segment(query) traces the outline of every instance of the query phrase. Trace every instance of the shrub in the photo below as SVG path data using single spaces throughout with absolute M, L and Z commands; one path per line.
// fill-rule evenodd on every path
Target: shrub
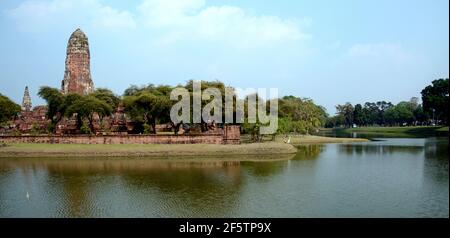
M 55 125 L 53 123 L 49 123 L 47 127 L 47 129 L 49 133 L 53 133 L 55 129 Z
M 151 127 L 146 123 L 144 124 L 143 125 L 143 129 L 144 127 L 143 133 L 146 134 L 150 134 L 151 130 Z
M 32 125 L 31 130 L 31 134 L 36 135 L 41 133 L 40 127 L 39 126 L 37 122 L 33 122 Z
M 82 134 L 91 134 L 91 130 L 88 125 L 83 124 L 80 128 L 81 135 Z
M 10 133 L 10 135 L 15 136 L 20 136 L 23 134 L 16 128 L 14 128 Z

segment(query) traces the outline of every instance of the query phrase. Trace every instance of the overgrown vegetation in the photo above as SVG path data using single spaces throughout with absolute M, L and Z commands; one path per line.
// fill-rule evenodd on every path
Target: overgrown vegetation
M 293 133 L 302 134 L 310 134 L 310 132 L 314 131 L 320 127 L 324 126 L 327 116 L 326 110 L 321 106 L 317 105 L 310 99 L 306 98 L 302 98 L 291 96 L 285 96 L 279 100 L 279 119 L 278 132 L 281 134 Z
M 137 125 L 136 133 L 142 133 L 147 134 L 151 133 L 156 134 L 156 123 L 166 123 L 170 121 L 170 109 L 172 105 L 172 101 L 170 99 L 170 94 L 172 87 L 166 85 L 156 86 L 151 84 L 143 87 L 132 86 L 125 90 L 123 99 L 125 111 Z
M 423 104 L 419 104 L 419 98 L 414 97 L 407 101 L 403 101 L 395 105 L 387 101 L 369 102 L 353 105 L 349 103 L 336 106 L 337 112 L 335 116 L 329 117 L 323 107 L 315 104 L 312 99 L 289 96 L 285 96 L 278 99 L 279 109 L 278 129 L 276 134 L 310 134 L 322 127 L 338 127 L 399 126 L 448 125 L 449 79 L 438 79 L 421 91 Z M 170 93 L 175 87 L 167 85 L 161 85 L 157 86 L 151 84 L 143 86 L 131 86 L 125 90 L 122 96 L 115 95 L 110 89 L 100 88 L 88 95 L 70 94 L 62 94 L 58 89 L 45 86 L 40 88 L 38 95 L 47 102 L 47 116 L 50 120 L 48 130 L 55 133 L 57 124 L 64 118 L 75 118 L 78 131 L 86 134 L 95 133 L 94 120 L 99 119 L 101 130 L 103 126 L 103 119 L 111 115 L 120 105 L 124 106 L 126 114 L 135 124 L 133 133 L 142 134 L 156 133 L 156 124 L 162 124 L 171 123 L 175 133 L 181 125 L 174 125 L 170 119 L 170 110 L 175 102 L 170 100 Z M 243 100 L 245 113 L 242 128 L 243 134 L 249 134 L 252 141 L 261 141 L 260 129 L 263 124 L 258 120 L 254 123 L 248 123 L 248 96 L 244 99 L 237 98 L 234 88 L 226 86 L 221 81 L 201 81 L 202 90 L 212 87 L 217 88 L 222 94 L 222 119 L 225 120 L 225 92 L 230 92 L 234 100 L 233 107 L 233 115 L 236 119 L 236 105 Z M 20 113 L 20 107 L 5 96 L 0 94 L 0 124 L 5 123 Z M 190 94 L 192 103 L 193 93 L 193 79 L 184 84 L 176 87 L 184 87 Z M 257 99 L 256 106 L 265 105 L 267 114 L 269 111 L 270 100 L 266 101 L 254 94 Z M 207 122 L 202 120 L 198 125 L 202 132 L 208 130 Z M 191 112 L 191 121 L 182 122 L 189 128 L 197 126 L 192 122 L 192 108 Z M 202 107 L 211 102 L 213 98 L 201 101 Z M 36 126 L 32 128 L 32 133 L 42 133 Z M 271 135 L 271 139 L 275 140 L 275 135 Z
M 99 88 L 91 94 L 82 96 L 78 94 L 63 94 L 57 89 L 45 86 L 40 88 L 38 95 L 46 100 L 48 108 L 47 116 L 51 121 L 48 127 L 51 132 L 55 132 L 56 126 L 61 120 L 64 117 L 70 118 L 75 116 L 77 124 L 77 128 L 84 134 L 94 132 L 93 122 L 95 115 L 99 117 L 101 122 L 104 117 L 111 115 L 113 109 L 117 107 L 121 99 L 108 89 Z M 88 130 L 85 128 L 84 121 L 88 122 Z
M 444 79 L 434 80 L 431 84 L 421 91 L 423 104 L 419 104 L 419 98 L 414 97 L 407 101 L 403 101 L 395 105 L 390 102 L 383 101 L 373 102 L 367 102 L 363 105 L 359 104 L 353 105 L 350 103 L 335 106 L 338 114 L 327 119 L 326 127 L 344 127 L 365 126 L 413 126 L 436 125 L 448 125 L 449 89 L 449 79 Z
M 0 126 L 1 126 L 9 120 L 14 117 L 17 116 L 20 111 L 20 107 L 19 105 L 15 103 L 7 97 L 1 94 L 0 95 Z
M 439 135 L 443 136 L 448 135 L 448 131 L 449 133 L 448 127 L 432 126 L 414 126 L 412 127 L 366 127 L 338 129 L 337 128 L 338 132 L 344 132 L 349 133 L 356 132 L 362 134 L 369 135 L 373 134 L 374 135 L 379 135 L 395 137 L 424 137 L 439 136 Z

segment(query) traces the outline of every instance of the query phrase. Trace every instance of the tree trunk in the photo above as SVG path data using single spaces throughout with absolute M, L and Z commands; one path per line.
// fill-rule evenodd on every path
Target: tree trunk
M 94 129 L 93 122 L 91 121 L 89 121 L 89 127 L 91 131 L 91 134 L 94 133 Z
M 175 124 L 172 122 L 170 122 L 170 124 L 172 128 L 175 135 L 179 134 L 178 133 L 178 131 Z
M 91 132 L 92 133 L 96 134 L 95 133 L 94 130 L 93 119 L 93 115 L 88 117 L 89 125 Z
M 201 123 L 200 122 L 201 127 L 201 131 L 204 132 L 206 131 L 205 124 L 203 121 L 203 119 Z
M 80 130 L 82 123 L 82 118 L 78 115 L 77 114 L 76 123 L 76 129 L 79 130 Z
M 154 118 L 151 123 L 152 128 L 152 132 L 153 134 L 157 134 L 156 129 L 156 121 Z

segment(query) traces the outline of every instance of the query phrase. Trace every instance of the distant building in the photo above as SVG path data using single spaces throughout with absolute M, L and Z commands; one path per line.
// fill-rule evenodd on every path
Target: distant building
M 6 131 L 18 131 L 22 133 L 41 133 L 47 131 L 47 127 L 48 121 L 46 118 L 47 108 L 46 106 L 37 106 L 32 109 L 32 104 L 30 96 L 28 87 L 25 87 L 24 95 L 22 100 L 21 111 L 18 117 L 14 118 L 9 129 Z
M 31 99 L 29 93 L 28 86 L 26 86 L 25 89 L 23 98 L 22 103 L 22 108 L 21 106 L 22 111 L 31 111 L 32 107 Z

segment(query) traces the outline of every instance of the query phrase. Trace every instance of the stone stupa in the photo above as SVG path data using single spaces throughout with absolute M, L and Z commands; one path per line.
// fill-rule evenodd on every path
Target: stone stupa
M 66 57 L 65 64 L 65 69 L 64 78 L 61 84 L 61 90 L 64 94 L 73 93 L 77 93 L 83 95 L 93 92 L 94 88 L 93 82 L 91 77 L 90 66 L 90 55 L 88 39 L 84 32 L 79 28 L 73 32 L 68 41 Z
M 28 86 L 26 86 L 25 89 L 23 98 L 22 103 L 21 110 L 24 111 L 31 111 L 32 107 L 31 99 L 29 93 Z

